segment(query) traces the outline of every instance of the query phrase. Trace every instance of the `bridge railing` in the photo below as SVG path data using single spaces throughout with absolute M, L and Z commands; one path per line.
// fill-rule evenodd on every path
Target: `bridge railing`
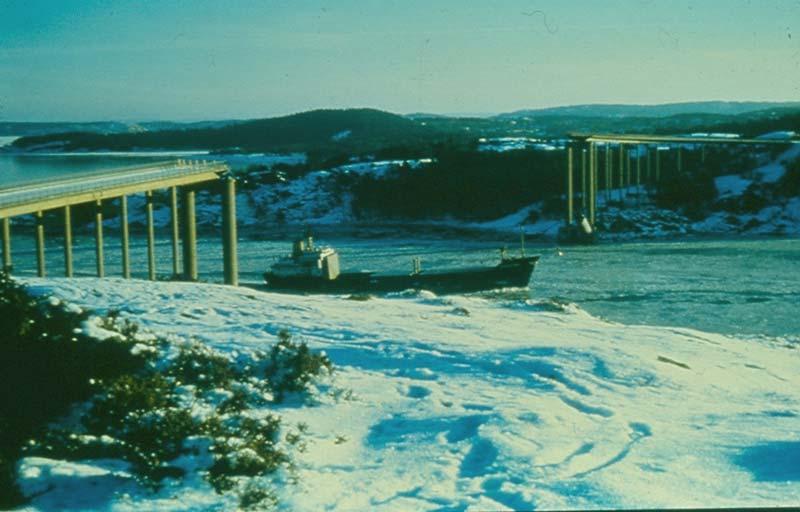
M 104 174 L 71 178 L 34 185 L 30 184 L 12 189 L 0 190 L 0 207 L 6 207 L 85 192 L 99 191 L 105 188 L 144 183 L 158 179 L 172 178 L 210 172 L 221 172 L 227 169 L 225 165 L 218 162 L 179 161 L 181 160 L 161 164 L 132 167 Z

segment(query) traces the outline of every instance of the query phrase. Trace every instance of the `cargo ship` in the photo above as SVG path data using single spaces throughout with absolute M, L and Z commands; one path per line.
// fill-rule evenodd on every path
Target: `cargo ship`
M 468 293 L 507 287 L 527 287 L 539 256 L 525 256 L 523 245 L 521 257 L 509 257 L 502 248 L 500 262 L 493 266 L 470 267 L 435 270 L 422 270 L 420 258 L 413 258 L 413 270 L 408 273 L 380 273 L 365 271 L 341 272 L 338 252 L 330 247 L 317 247 L 309 233 L 304 238 L 294 241 L 292 254 L 279 259 L 264 275 L 266 287 L 270 289 L 308 293 L 383 293 L 415 289 L 424 289 L 439 294 Z

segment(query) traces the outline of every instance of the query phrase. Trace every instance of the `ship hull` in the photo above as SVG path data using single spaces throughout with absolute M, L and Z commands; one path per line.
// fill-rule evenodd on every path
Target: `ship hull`
M 282 277 L 269 272 L 264 274 L 266 286 L 271 289 L 309 293 L 383 293 L 413 289 L 424 289 L 440 294 L 467 293 L 509 287 L 527 287 L 539 256 L 508 259 L 493 267 L 482 267 L 425 272 L 414 274 L 379 274 L 368 272 L 343 273 L 333 280 L 304 276 Z

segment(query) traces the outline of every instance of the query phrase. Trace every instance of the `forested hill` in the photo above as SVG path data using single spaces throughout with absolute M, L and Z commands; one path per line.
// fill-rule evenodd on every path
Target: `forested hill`
M 754 102 L 707 101 L 703 102 L 685 102 L 650 105 L 618 104 L 596 104 L 576 105 L 536 109 L 521 110 L 498 115 L 497 118 L 543 117 L 553 116 L 560 117 L 579 117 L 650 118 L 665 117 L 690 114 L 701 115 L 734 116 L 754 112 L 771 110 L 800 109 L 800 102 Z
M 77 132 L 28 137 L 24 137 L 13 142 L 16 149 L 31 149 L 45 145 L 53 145 L 65 151 L 105 149 L 123 151 L 152 148 L 222 150 L 235 148 L 245 151 L 279 151 L 283 152 L 333 149 L 342 153 L 359 153 L 387 146 L 416 143 L 434 138 L 440 132 L 421 123 L 395 114 L 372 109 L 348 109 L 344 110 L 317 110 L 280 117 L 245 121 L 237 124 L 214 128 L 168 130 L 138 133 L 105 134 Z

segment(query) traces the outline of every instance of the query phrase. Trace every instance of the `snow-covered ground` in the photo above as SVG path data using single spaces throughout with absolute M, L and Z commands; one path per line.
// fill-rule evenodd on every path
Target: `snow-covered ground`
M 285 510 L 511 510 L 616 507 L 697 507 L 774 506 L 800 503 L 800 359 L 796 348 L 779 339 L 744 340 L 687 329 L 614 324 L 595 318 L 573 305 L 526 302 L 495 302 L 473 297 L 437 297 L 427 293 L 354 301 L 344 297 L 283 295 L 215 285 L 86 279 L 27 279 L 35 293 L 51 293 L 74 304 L 102 311 L 113 309 L 159 333 L 195 336 L 219 350 L 236 351 L 269 347 L 282 327 L 327 353 L 336 365 L 336 386 L 353 389 L 353 400 L 326 401 L 315 407 L 276 409 L 287 423 L 304 422 L 310 426 L 308 452 L 299 455 L 298 483 L 279 490 Z M 37 458 L 21 462 L 22 489 L 39 493 L 30 509 L 195 510 L 222 509 L 230 505 L 200 478 L 171 483 L 156 494 L 136 486 L 123 465 L 108 460 L 73 463 Z
M 496 138 L 480 138 L 478 141 L 478 148 L 480 151 L 501 152 L 528 149 L 533 149 L 541 151 L 553 151 L 564 145 L 562 141 L 545 140 L 527 137 L 498 137 Z M 562 145 L 557 145 L 561 142 Z
M 431 163 L 431 159 L 418 159 L 414 160 L 389 160 L 352 163 L 326 170 L 313 171 L 300 178 L 272 185 L 264 185 L 244 196 L 240 201 L 250 206 L 250 212 L 239 210 L 241 223 L 246 226 L 278 221 L 294 224 L 331 225 L 352 222 L 356 220 L 352 207 L 352 193 L 345 183 L 349 177 L 367 174 L 377 178 L 383 176 L 392 168 L 403 165 L 416 169 Z

